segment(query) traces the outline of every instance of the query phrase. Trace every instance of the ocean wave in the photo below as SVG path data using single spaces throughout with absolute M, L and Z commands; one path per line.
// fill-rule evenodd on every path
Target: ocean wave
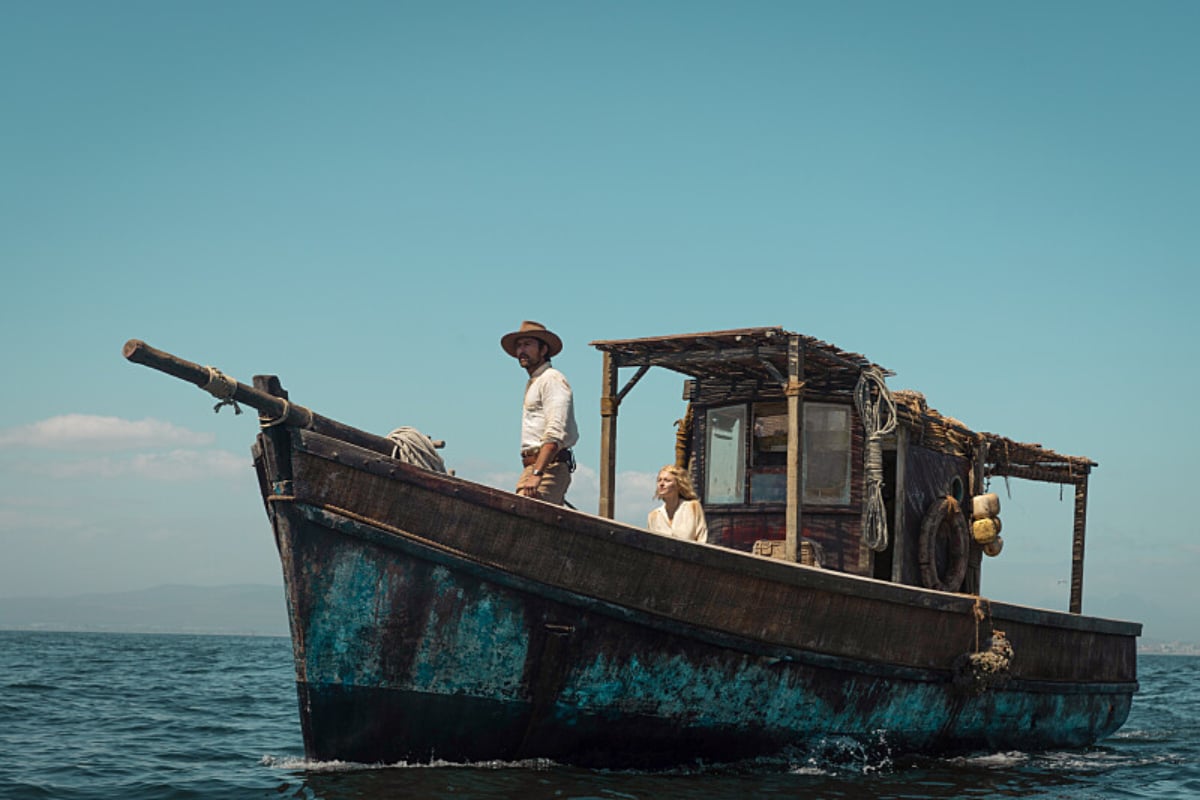
M 1006 752 L 984 753 L 946 759 L 946 763 L 954 765 L 969 766 L 991 769 L 1009 769 L 1027 764 L 1030 760 L 1030 755 L 1021 751 L 1004 751 Z
M 291 756 L 277 757 L 266 753 L 260 760 L 261 765 L 274 769 L 320 773 L 350 772 L 384 770 L 423 769 L 440 769 L 445 768 L 487 770 L 509 769 L 540 770 L 551 769 L 559 765 L 550 759 L 529 759 L 510 761 L 455 762 L 436 759 L 425 763 L 411 763 L 404 761 L 388 763 L 365 763 L 339 760 L 323 761 Z
M 1085 751 L 1057 751 L 1038 754 L 1032 763 L 1037 767 L 1076 775 L 1103 773 L 1118 769 L 1125 769 L 1184 762 L 1184 758 L 1176 754 L 1164 753 L 1121 752 L 1105 749 L 1094 749 Z

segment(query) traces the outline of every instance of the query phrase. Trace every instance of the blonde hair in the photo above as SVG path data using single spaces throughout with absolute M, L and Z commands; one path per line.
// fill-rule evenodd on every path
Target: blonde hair
M 676 465 L 672 464 L 662 467 L 656 474 L 656 482 L 658 476 L 665 472 L 669 473 L 674 477 L 679 493 L 680 498 L 684 500 L 697 500 L 698 496 L 693 485 L 688 471 Z M 656 487 L 655 497 L 659 497 L 658 496 Z

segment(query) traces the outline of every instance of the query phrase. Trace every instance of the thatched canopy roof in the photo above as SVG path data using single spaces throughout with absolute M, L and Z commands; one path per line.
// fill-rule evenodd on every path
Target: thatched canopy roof
M 859 355 L 823 341 L 774 326 L 633 339 L 592 341 L 590 345 L 610 355 L 614 367 L 662 367 L 696 379 L 702 384 L 740 386 L 757 385 L 775 393 L 788 375 L 788 344 L 794 337 L 799 346 L 803 378 L 807 388 L 825 395 L 851 397 L 863 369 L 876 368 L 887 377 L 895 374 Z M 1057 483 L 1074 483 L 1098 464 L 1085 457 L 1061 455 L 1036 444 L 1021 443 L 995 434 L 979 433 L 929 407 L 921 393 L 910 391 L 895 391 L 899 421 L 911 429 L 916 444 L 975 459 L 983 448 L 986 475 L 1010 476 Z
M 852 392 L 862 370 L 874 366 L 886 375 L 893 374 L 859 354 L 847 351 L 813 337 L 793 333 L 778 327 L 763 327 L 635 339 L 594 341 L 590 345 L 611 355 L 617 367 L 659 366 L 705 382 L 775 384 L 788 375 L 788 350 L 790 337 L 798 337 L 805 379 L 811 384 L 827 385 L 830 393 Z
M 1087 457 L 1063 455 L 1037 444 L 1019 442 L 994 433 L 977 433 L 956 419 L 946 416 L 929 407 L 921 393 L 910 390 L 893 391 L 899 419 L 913 431 L 914 441 L 937 450 L 977 459 L 982 447 L 986 476 L 1017 477 L 1045 482 L 1071 484 L 1088 474 L 1098 464 Z

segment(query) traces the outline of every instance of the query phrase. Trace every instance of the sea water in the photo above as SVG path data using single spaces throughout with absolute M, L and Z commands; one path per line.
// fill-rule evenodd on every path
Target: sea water
M 585 770 L 545 762 L 409 765 L 370 765 L 307 762 L 303 756 L 290 643 L 284 638 L 0 631 L 0 798 L 118 800 L 196 798 L 532 798 L 628 800 L 674 798 L 1102 798 L 1200 798 L 1200 656 L 1141 656 L 1139 663 L 1140 690 L 1124 728 L 1093 747 L 1040 753 L 986 752 L 955 758 L 918 758 L 894 756 L 881 744 L 829 740 L 784 756 L 729 765 L 696 765 L 664 772 Z

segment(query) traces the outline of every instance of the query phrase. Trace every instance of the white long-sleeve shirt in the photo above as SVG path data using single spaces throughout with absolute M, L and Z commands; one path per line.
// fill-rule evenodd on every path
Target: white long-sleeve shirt
M 648 526 L 651 532 L 676 538 L 706 543 L 708 534 L 706 522 L 701 504 L 698 500 L 682 500 L 675 512 L 673 518 L 669 519 L 664 506 L 653 509 L 648 515 Z
M 521 439 L 521 452 L 538 448 L 544 443 L 555 442 L 561 450 L 569 449 L 577 443 L 579 436 L 574 414 L 572 392 L 566 377 L 547 362 L 541 365 L 529 379 L 524 396 Z

